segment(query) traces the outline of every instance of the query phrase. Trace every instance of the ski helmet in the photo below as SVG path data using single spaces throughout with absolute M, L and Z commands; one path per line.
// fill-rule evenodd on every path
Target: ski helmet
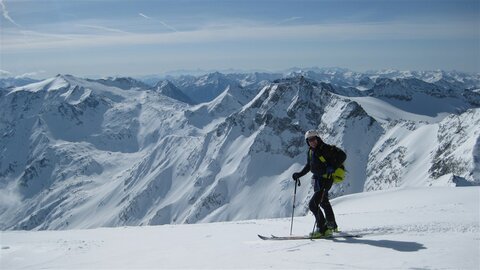
M 305 140 L 307 140 L 312 137 L 318 137 L 319 139 L 319 135 L 317 131 L 315 130 L 308 130 L 305 134 Z

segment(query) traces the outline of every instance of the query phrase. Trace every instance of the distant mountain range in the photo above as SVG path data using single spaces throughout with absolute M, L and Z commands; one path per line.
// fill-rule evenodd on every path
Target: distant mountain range
M 29 78 L 19 78 L 11 77 L 7 77 L 5 78 L 0 78 L 0 89 L 7 89 L 12 87 L 23 86 L 32 83 L 40 81 L 38 80 L 37 80 Z
M 291 212 L 293 186 L 291 175 L 305 164 L 307 147 L 303 135 L 307 129 L 317 129 L 327 143 L 338 145 L 347 152 L 347 179 L 330 191 L 332 196 L 399 187 L 480 185 L 480 74 L 438 71 L 423 72 L 403 71 L 382 71 L 359 73 L 343 69 L 294 69 L 281 73 L 212 73 L 203 75 L 160 78 L 153 84 L 130 78 L 84 79 L 69 75 L 58 75 L 52 78 L 27 84 L 14 81 L 0 90 L 0 229 L 20 229 L 33 230 L 178 223 L 190 223 L 290 216 Z M 311 181 L 305 176 L 297 195 L 297 204 L 304 206 L 312 192 L 307 183 Z M 297 214 L 307 213 L 307 208 L 302 208 Z

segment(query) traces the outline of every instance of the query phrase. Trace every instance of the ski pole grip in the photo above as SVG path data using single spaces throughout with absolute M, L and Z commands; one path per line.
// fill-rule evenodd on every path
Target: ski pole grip
M 299 178 L 298 177 L 295 181 L 297 182 L 298 186 L 301 186 L 301 183 Z

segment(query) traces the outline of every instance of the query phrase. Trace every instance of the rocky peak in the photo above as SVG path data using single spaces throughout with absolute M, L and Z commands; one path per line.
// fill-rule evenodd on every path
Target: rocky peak
M 107 77 L 107 78 L 96 80 L 98 82 L 105 85 L 110 86 L 116 87 L 125 90 L 131 90 L 129 89 L 137 90 L 141 89 L 142 90 L 150 89 L 151 87 L 144 83 L 133 78 L 129 77 Z
M 157 92 L 176 100 L 189 104 L 193 104 L 194 102 L 184 93 L 171 82 L 168 80 L 162 80 L 164 81 L 159 81 L 155 87 L 154 88 Z
M 414 95 L 420 93 L 426 94 L 432 96 L 441 98 L 446 97 L 454 97 L 459 95 L 451 90 L 446 90 L 433 84 L 426 82 L 416 78 L 404 78 L 398 79 L 382 78 L 378 78 L 375 83 L 371 90 L 371 95 L 377 97 L 391 98 L 396 99 L 403 100 L 407 101 L 412 100 Z

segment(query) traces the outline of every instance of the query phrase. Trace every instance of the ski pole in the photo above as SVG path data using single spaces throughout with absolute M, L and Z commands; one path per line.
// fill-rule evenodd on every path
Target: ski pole
M 315 230 L 316 225 L 316 221 L 314 218 L 314 225 L 313 223 L 312 233 L 310 235 L 311 237 L 309 238 L 313 239 L 313 237 Z
M 291 222 L 290 235 L 292 235 L 293 226 L 293 222 L 295 209 L 296 193 L 297 189 L 297 182 L 299 187 L 301 185 L 300 181 L 301 180 L 297 178 L 296 180 L 295 178 L 295 186 L 294 191 L 293 204 L 292 215 Z

